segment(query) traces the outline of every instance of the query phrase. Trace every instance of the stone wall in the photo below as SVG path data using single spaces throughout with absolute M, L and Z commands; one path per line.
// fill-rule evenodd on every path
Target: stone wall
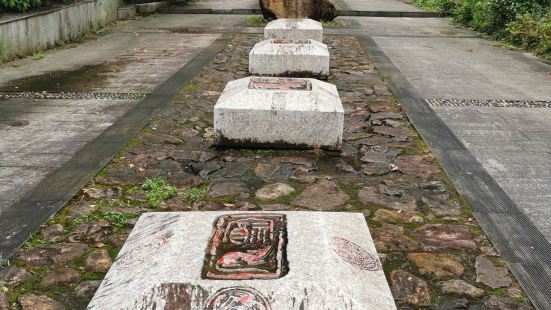
M 53 46 L 60 40 L 73 39 L 82 35 L 88 32 L 92 29 L 103 26 L 111 22 L 117 18 L 117 8 L 122 5 L 122 0 L 88 0 L 59 8 L 11 18 L 7 18 L 0 20 L 0 44 L 5 45 L 5 50 L 4 55 L 0 55 L 5 59 L 10 59 L 18 55 L 30 54 L 35 51 L 44 49 Z

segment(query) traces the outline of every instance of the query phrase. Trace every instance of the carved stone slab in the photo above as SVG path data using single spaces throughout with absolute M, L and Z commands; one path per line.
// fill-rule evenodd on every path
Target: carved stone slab
M 267 76 L 308 77 L 315 77 L 325 79 L 329 76 L 329 61 L 330 57 L 328 49 L 326 45 L 314 40 L 293 40 L 269 39 L 256 44 L 249 54 L 249 71 L 252 75 Z
M 265 39 L 302 40 L 315 40 L 319 42 L 323 42 L 323 27 L 321 23 L 311 19 L 287 19 L 283 18 L 281 19 L 277 19 L 268 23 L 265 27 L 264 34 Z
M 276 78 L 272 77 L 249 77 L 229 82 L 214 108 L 214 131 L 219 144 L 233 146 L 314 148 L 340 149 L 342 141 L 344 112 L 336 87 L 328 83 L 313 79 Z
M 322 309 L 379 310 L 396 309 L 394 302 L 363 215 L 358 213 L 287 212 L 164 212 L 162 213 L 143 213 L 88 307 L 89 310 L 109 309 L 220 310 L 242 309 L 259 310 L 317 310 Z M 218 279 L 205 278 L 205 269 L 210 272 L 213 261 L 226 263 L 225 268 L 214 272 L 225 276 Z M 253 275 L 242 278 L 231 278 L 239 273 Z M 260 274 L 270 274 L 265 278 L 256 278 Z

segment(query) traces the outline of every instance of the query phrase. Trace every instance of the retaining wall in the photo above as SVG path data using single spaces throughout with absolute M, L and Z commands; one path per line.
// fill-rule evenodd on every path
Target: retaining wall
M 92 29 L 103 26 L 117 19 L 117 8 L 122 5 L 122 0 L 88 0 L 62 7 L 40 12 L 17 16 L 12 18 L 8 17 L 0 20 L 0 44 L 5 45 L 4 59 L 10 59 L 18 55 L 30 54 L 35 51 L 44 49 L 55 45 L 58 41 L 76 38 L 88 32 Z

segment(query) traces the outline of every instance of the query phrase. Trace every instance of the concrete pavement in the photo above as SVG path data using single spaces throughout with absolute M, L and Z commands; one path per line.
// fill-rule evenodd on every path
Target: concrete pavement
M 515 107 L 514 101 L 551 101 L 551 67 L 527 53 L 496 46 L 490 41 L 477 37 L 476 33 L 450 25 L 448 19 L 380 18 L 345 18 L 369 34 L 420 95 L 426 99 L 446 99 L 434 101 L 433 108 L 445 123 L 505 191 L 522 209 L 547 238 L 551 242 L 551 228 L 548 220 L 551 216 L 551 170 L 547 167 L 551 161 L 551 108 L 527 108 Z M 510 102 L 503 107 L 478 106 L 469 100 L 494 100 Z

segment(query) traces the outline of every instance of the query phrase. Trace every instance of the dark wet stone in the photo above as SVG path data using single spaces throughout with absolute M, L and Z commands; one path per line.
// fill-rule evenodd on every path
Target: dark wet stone
M 76 286 L 74 291 L 76 296 L 80 298 L 87 299 L 91 299 L 99 287 L 101 283 L 101 280 L 92 280 L 88 281 L 84 281 L 79 284 Z
M 188 161 L 203 162 L 208 161 L 215 158 L 217 156 L 216 155 L 208 152 L 200 151 L 177 150 L 175 150 L 168 153 L 167 156 L 177 161 Z
M 523 302 L 516 302 L 509 298 L 496 296 L 490 296 L 484 303 L 481 309 L 484 310 L 524 310 L 533 309 L 529 305 Z
M 447 187 L 443 182 L 439 181 L 430 181 L 428 182 L 423 182 L 419 183 L 419 187 L 425 192 L 431 194 L 442 194 L 447 192 Z
M 208 196 L 216 197 L 225 196 L 248 196 L 249 191 L 247 187 L 243 182 L 237 181 L 220 181 L 222 182 L 217 182 L 209 186 L 207 193 Z
M 166 178 L 168 183 L 176 187 L 181 190 L 190 189 L 188 188 L 194 187 L 202 183 L 203 181 L 201 177 L 197 176 L 184 172 L 177 172 L 179 173 L 174 173 L 169 176 Z
M 391 166 L 387 164 L 367 164 L 361 166 L 362 170 L 362 173 L 368 176 L 380 176 L 388 174 L 391 170 Z
M 476 276 L 476 280 L 478 283 L 482 283 L 494 289 L 502 287 L 508 287 L 511 285 L 512 281 L 508 274 L 508 271 L 506 267 L 496 267 L 490 260 L 483 256 L 477 256 L 475 262 Z
M 254 170 L 256 176 L 266 179 L 270 178 L 279 170 L 281 166 L 278 164 L 274 164 L 258 163 Z
M 78 224 L 69 234 L 67 240 L 70 242 L 87 242 L 91 243 L 98 242 L 103 240 L 107 237 L 113 232 L 113 228 L 110 223 L 104 220 L 101 220 L 97 222 Z
M 380 192 L 378 188 L 372 187 L 367 187 L 358 191 L 358 197 L 359 201 L 366 205 L 377 205 L 385 207 L 390 209 L 403 211 L 412 213 L 416 211 L 417 207 L 415 198 L 405 193 L 405 191 L 402 192 L 397 189 L 392 190 L 392 187 L 384 187 L 384 190 L 389 193 L 400 193 L 400 196 L 393 196 L 385 195 Z
M 350 197 L 345 193 L 333 182 L 328 180 L 323 179 L 306 188 L 297 198 L 293 200 L 293 205 L 304 207 L 315 210 L 320 210 L 327 211 L 332 210 L 336 207 L 344 204 Z
M 369 110 L 374 113 L 385 112 L 397 112 L 399 111 L 398 107 L 394 102 L 388 101 L 378 101 L 376 102 L 370 102 L 369 105 Z
M 22 283 L 31 278 L 31 274 L 25 270 L 25 269 L 13 266 L 9 266 L 1 269 L 0 272 L 0 283 L 3 283 L 4 286 L 8 288 L 12 288 Z
M 398 128 L 386 126 L 374 126 L 373 128 L 373 132 L 379 134 L 390 137 L 394 138 L 396 140 L 401 142 L 408 141 L 409 138 L 413 136 L 411 132 L 408 128 Z
M 464 267 L 461 262 L 461 259 L 457 256 L 450 254 L 422 253 L 409 253 L 406 257 L 418 267 L 419 271 L 422 275 L 431 274 L 437 277 L 444 277 L 456 275 L 462 275 L 464 271 Z
M 40 287 L 47 288 L 51 286 L 56 285 L 69 284 L 74 283 L 80 280 L 80 273 L 74 269 L 68 268 L 61 268 L 54 270 L 49 273 L 44 277 L 40 283 Z
M 59 244 L 54 244 L 39 246 L 24 252 L 19 255 L 19 259 L 28 265 L 33 267 L 44 266 L 48 266 L 54 264 L 62 264 L 83 255 L 88 247 L 87 245 L 78 243 L 57 243 Z
M 406 128 L 407 126 L 407 124 L 405 122 L 401 121 L 399 121 L 391 119 L 385 119 L 383 122 L 383 124 L 391 127 L 398 128 Z
M 422 196 L 421 201 L 425 203 L 434 214 L 440 217 L 453 216 L 457 216 L 461 214 L 461 206 L 455 201 L 449 200 L 451 201 L 443 201 L 435 199 L 430 198 L 426 196 Z
M 125 242 L 127 239 L 129 235 L 129 232 L 127 231 L 123 231 L 109 237 L 106 241 L 116 247 L 122 247 L 122 246 Z
M 52 299 L 45 295 L 25 294 L 18 297 L 18 302 L 21 307 L 21 310 L 60 310 L 65 309 L 62 304 Z
M 405 190 L 404 188 L 393 186 L 383 185 L 379 185 L 379 187 L 378 188 L 380 193 L 389 196 L 394 197 L 398 197 L 398 198 L 402 197 L 406 195 Z
M 375 152 L 369 151 L 371 152 L 365 152 L 361 158 L 362 163 L 368 163 L 388 166 L 392 161 L 393 160 L 383 153 Z
M 200 177 L 204 179 L 208 177 L 210 175 L 222 169 L 223 167 L 222 165 L 216 162 L 210 162 L 206 163 L 201 163 L 193 164 L 190 166 L 193 172 L 194 173 Z
M 83 192 L 89 197 L 93 199 L 107 199 L 105 200 L 117 199 L 121 197 L 123 193 L 123 192 L 122 188 L 118 187 L 110 187 L 106 188 L 87 188 L 83 189 Z
M 234 178 L 243 176 L 246 172 L 252 169 L 254 161 L 252 160 L 234 160 L 228 164 L 222 173 L 223 176 L 227 178 Z
M 182 140 L 178 138 L 173 136 L 169 136 L 164 139 L 165 142 L 171 144 L 175 145 L 179 145 L 183 143 L 183 141 Z
M 415 250 L 420 248 L 419 243 L 411 238 L 405 235 L 404 227 L 396 225 L 390 224 L 383 224 L 381 228 L 372 228 L 373 239 L 376 247 L 377 251 L 383 252 L 400 251 L 410 251 Z
M 427 224 L 415 230 L 414 235 L 422 242 L 423 246 L 429 249 L 434 248 L 444 248 L 467 249 L 476 249 L 476 244 L 473 239 L 473 236 L 467 227 L 459 225 L 445 224 Z
M 60 224 L 54 224 L 45 228 L 41 231 L 41 235 L 44 239 L 52 241 L 60 240 L 63 236 L 64 234 L 64 230 L 62 225 Z
M 94 251 L 89 254 L 85 261 L 85 265 L 86 271 L 93 272 L 104 273 L 108 271 L 113 262 L 110 256 L 108 251 L 104 249 L 99 249 Z
M 431 304 L 431 293 L 429 285 L 423 280 L 403 270 L 398 269 L 391 272 L 390 276 L 392 293 L 395 299 L 417 306 L 427 306 Z
M 372 113 L 370 119 L 370 121 L 382 120 L 391 119 L 396 120 L 400 120 L 404 118 L 405 117 L 401 114 L 403 113 L 391 112 L 386 111 L 388 112 L 382 112 Z
M 466 296 L 472 298 L 479 298 L 485 294 L 485 291 L 470 284 L 462 280 L 455 279 L 444 282 L 442 285 L 442 291 L 447 294 L 461 296 Z
M 198 131 L 194 129 L 185 127 L 181 127 L 183 128 L 178 128 L 169 133 L 172 135 L 181 138 L 187 138 L 192 137 L 198 135 Z
M 395 162 L 401 172 L 422 178 L 423 179 L 427 179 L 431 177 L 440 171 L 437 166 L 432 164 L 432 157 L 423 155 L 401 155 L 403 156 L 398 156 Z
M 437 307 L 437 309 L 442 310 L 454 310 L 469 309 L 469 302 L 466 298 L 454 299 L 446 299 L 442 298 Z

